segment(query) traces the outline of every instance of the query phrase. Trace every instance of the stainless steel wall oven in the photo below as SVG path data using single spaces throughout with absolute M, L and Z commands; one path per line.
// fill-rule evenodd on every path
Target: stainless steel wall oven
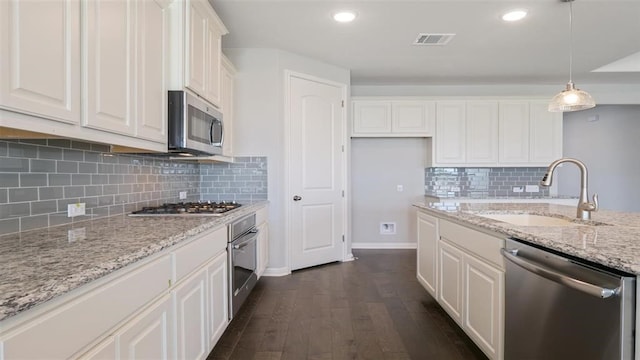
M 255 212 L 237 220 L 229 225 L 229 242 L 228 246 L 229 268 L 229 319 L 233 318 L 257 282 L 257 276 L 256 272 L 257 264 L 257 240 L 258 230 L 255 228 L 256 220 Z

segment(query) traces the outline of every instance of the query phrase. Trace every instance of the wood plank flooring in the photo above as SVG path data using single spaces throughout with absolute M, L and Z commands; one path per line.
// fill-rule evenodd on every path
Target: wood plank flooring
M 351 262 L 330 264 L 298 271 L 286 277 L 263 277 L 227 329 L 207 360 L 229 359 L 236 360 L 331 360 L 354 359 L 389 360 L 420 359 L 450 360 L 487 359 L 484 355 L 448 316 L 416 280 L 416 250 L 355 250 L 354 254 L 358 259 Z

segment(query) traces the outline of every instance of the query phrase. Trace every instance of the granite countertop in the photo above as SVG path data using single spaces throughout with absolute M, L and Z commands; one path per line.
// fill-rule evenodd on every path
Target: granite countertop
M 130 217 L 125 214 L 79 222 L 73 224 L 0 236 L 0 262 L 2 269 L 0 276 L 0 321 L 81 286 L 144 258 L 159 252 L 204 231 L 230 222 L 236 218 L 257 210 L 266 205 L 267 201 L 260 201 L 231 211 L 220 217 L 161 216 L 157 217 Z M 78 234 L 75 240 L 71 234 Z
M 592 213 L 592 221 L 576 220 L 576 207 L 556 204 L 534 203 L 442 203 L 425 201 L 415 201 L 414 206 L 450 220 L 501 235 L 518 238 L 551 249 L 636 275 L 640 275 L 640 213 L 631 213 L 602 210 Z M 544 215 L 570 219 L 581 226 L 525 226 L 515 225 L 483 217 L 477 214 L 517 214 L 520 213 Z

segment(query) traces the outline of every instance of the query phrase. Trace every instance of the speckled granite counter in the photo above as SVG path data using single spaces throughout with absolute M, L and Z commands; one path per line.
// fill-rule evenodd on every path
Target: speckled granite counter
M 512 236 L 541 246 L 617 269 L 640 275 L 640 213 L 627 213 L 602 210 L 592 213 L 592 221 L 583 221 L 576 219 L 576 206 L 538 203 L 440 203 L 424 201 L 417 201 L 414 206 L 443 218 L 501 235 Z M 581 226 L 519 226 L 479 216 L 480 213 L 501 214 L 526 213 L 575 219 Z
M 50 228 L 19 233 L 0 237 L 0 262 L 2 269 L 0 276 L 0 321 L 74 289 L 93 280 L 97 279 L 144 258 L 161 251 L 204 231 L 227 223 L 236 218 L 254 211 L 266 205 L 265 201 L 243 206 L 220 217 L 163 216 L 159 217 L 132 217 L 125 215 L 119 215 Z M 69 230 L 74 230 L 82 234 L 82 239 L 70 241 Z

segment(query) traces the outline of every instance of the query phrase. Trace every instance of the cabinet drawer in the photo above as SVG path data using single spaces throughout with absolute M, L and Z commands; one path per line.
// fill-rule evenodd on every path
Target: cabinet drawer
M 35 319 L 27 322 L 6 335 L 0 344 L 0 349 L 3 349 L 1 359 L 56 359 L 69 358 L 139 309 L 155 297 L 168 289 L 168 282 L 171 272 L 171 262 L 168 254 L 134 270 L 130 270 L 124 275 L 89 293 L 76 297 L 69 296 L 69 300 L 60 306 L 53 307 Z
M 445 220 L 441 220 L 439 225 L 440 237 L 450 242 L 459 246 L 467 251 L 492 263 L 500 269 L 504 269 L 504 261 L 499 249 L 504 247 L 504 240 L 478 231 L 461 226 Z
M 199 236 L 194 240 L 174 251 L 173 253 L 175 276 L 174 278 L 176 282 L 181 280 L 187 275 L 200 266 L 211 259 L 217 254 L 226 250 L 227 244 L 227 226 L 222 226 L 214 230 L 211 230 Z

